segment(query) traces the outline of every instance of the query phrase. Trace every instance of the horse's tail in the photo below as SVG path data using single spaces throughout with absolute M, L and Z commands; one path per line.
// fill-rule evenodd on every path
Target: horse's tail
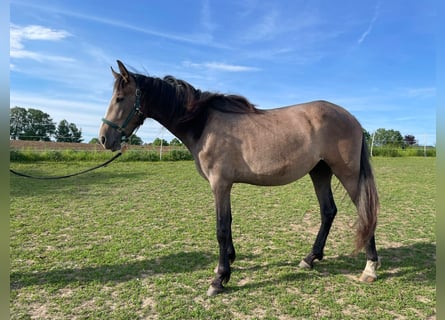
M 379 199 L 375 181 L 369 158 L 368 150 L 364 134 L 362 137 L 362 141 L 359 178 L 357 193 L 355 200 L 358 212 L 357 230 L 356 237 L 356 247 L 355 252 L 357 253 L 364 247 L 374 234 L 377 223 L 377 217 L 379 209 Z

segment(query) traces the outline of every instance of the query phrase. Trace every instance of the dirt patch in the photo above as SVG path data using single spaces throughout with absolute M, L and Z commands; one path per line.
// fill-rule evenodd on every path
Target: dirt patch
M 44 303 L 43 305 L 37 304 L 36 305 L 32 304 L 30 308 L 31 309 L 30 316 L 31 319 L 42 319 L 47 318 L 48 313 L 48 309 L 46 305 Z

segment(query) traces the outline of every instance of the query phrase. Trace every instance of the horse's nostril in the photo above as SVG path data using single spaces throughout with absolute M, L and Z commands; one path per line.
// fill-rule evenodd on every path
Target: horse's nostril
M 106 137 L 104 136 L 100 136 L 100 143 L 103 145 L 105 145 L 106 141 Z

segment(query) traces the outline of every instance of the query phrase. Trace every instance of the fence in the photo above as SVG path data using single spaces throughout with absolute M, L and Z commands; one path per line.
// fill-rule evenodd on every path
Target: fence
M 370 146 L 369 148 L 371 156 L 394 157 L 403 157 L 407 156 L 424 157 L 436 157 L 436 148 L 429 146 L 411 146 L 403 148 L 398 148 L 390 146 Z
M 417 139 L 412 135 L 406 135 L 404 139 L 400 140 L 394 135 L 376 137 L 376 131 L 371 136 L 367 138 L 368 147 L 371 156 L 401 157 L 404 156 L 411 156 L 436 157 L 436 150 L 435 146 L 428 145 L 428 141 L 435 141 L 435 135 L 425 134 L 421 135 L 422 140 Z M 401 134 L 399 139 L 402 139 Z
M 65 160 L 69 161 L 98 160 L 103 160 L 110 157 L 110 151 L 106 150 L 101 146 L 97 144 L 56 142 L 15 140 L 10 140 L 10 161 L 60 161 Z M 120 160 L 127 161 L 166 161 L 193 160 L 192 156 L 185 146 L 157 146 L 147 145 L 141 146 L 135 145 L 131 145 L 128 151 L 123 154 Z

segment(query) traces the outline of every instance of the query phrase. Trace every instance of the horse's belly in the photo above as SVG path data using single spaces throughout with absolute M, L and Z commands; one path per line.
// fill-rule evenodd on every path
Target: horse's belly
M 290 183 L 303 177 L 316 165 L 312 161 L 304 164 L 297 164 L 297 163 L 277 165 L 268 165 L 265 163 L 262 165 L 248 166 L 243 170 L 237 170 L 235 180 L 238 182 L 267 186 L 282 185 Z

